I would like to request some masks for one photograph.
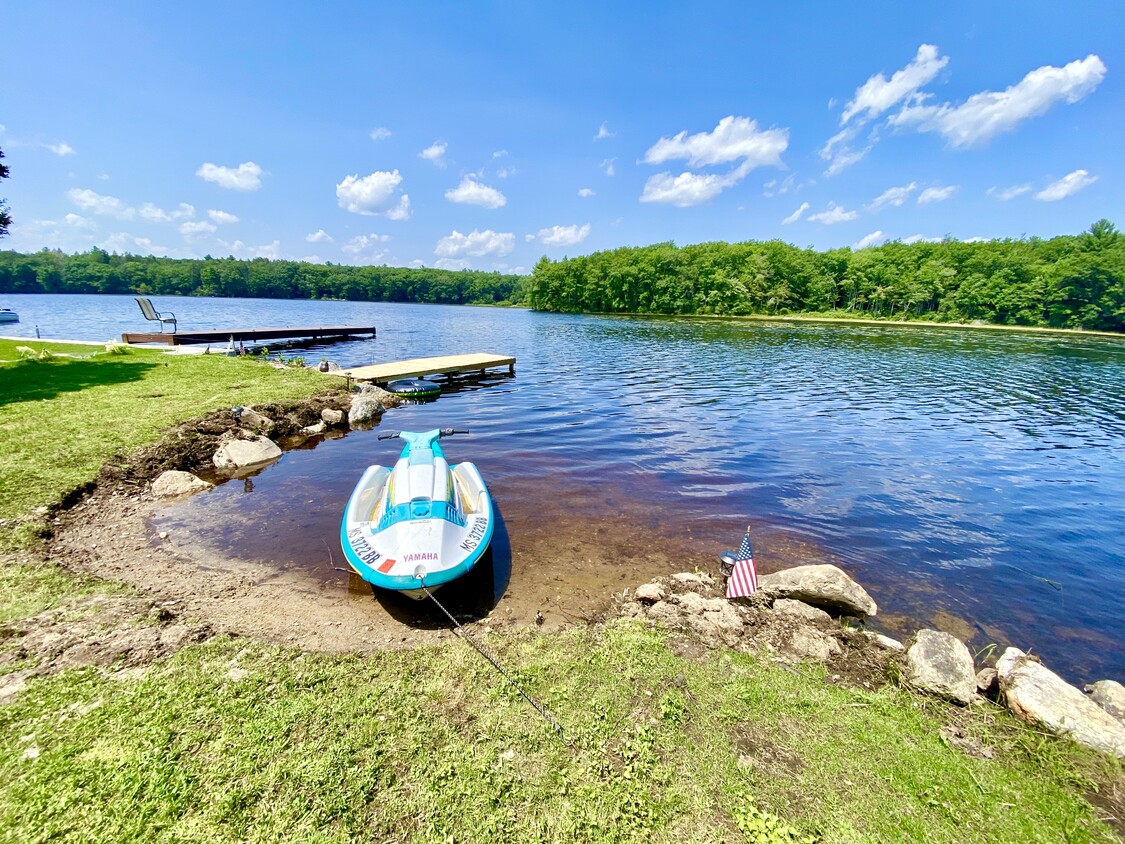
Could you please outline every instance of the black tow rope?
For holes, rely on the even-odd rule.
[[[569,747],[573,747],[572,743],[567,739],[562,726],[549,712],[523,689],[516,681],[484,647],[478,643],[465,627],[442,605],[424,583],[421,577],[418,578],[421,588],[453,624],[462,636],[505,677],[508,681],[558,733],[561,740]]]

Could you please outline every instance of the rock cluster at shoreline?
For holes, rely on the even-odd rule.
[[[639,586],[631,596],[625,595],[619,611],[622,616],[643,619],[686,634],[706,648],[728,647],[749,652],[765,652],[778,661],[819,661],[826,665],[834,681],[842,676],[871,689],[896,675],[915,689],[962,706],[992,701],[1006,706],[1015,716],[1098,751],[1125,759],[1125,686],[1107,679],[1088,686],[1089,695],[1062,680],[1035,657],[1009,647],[992,666],[977,667],[966,645],[950,634],[930,629],[919,630],[906,646],[884,635],[859,629],[848,620],[862,620],[877,613],[877,606],[863,588],[835,566],[799,566],[761,577],[759,592],[748,598],[726,600],[720,581],[706,573],[680,573]]]

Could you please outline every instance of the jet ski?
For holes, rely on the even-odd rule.
[[[446,428],[420,432],[399,431],[379,434],[379,440],[397,438],[406,442],[396,463],[391,467],[374,465],[367,468],[359,480],[345,508],[341,526],[341,547],[350,566],[366,581],[380,588],[398,591],[418,600],[426,596],[423,586],[432,589],[466,574],[485,553],[493,534],[494,517],[492,500],[476,465],[466,462],[450,466],[438,442],[440,438],[468,432]]]

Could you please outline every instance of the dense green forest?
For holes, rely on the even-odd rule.
[[[457,271],[371,266],[358,267],[262,259],[245,261],[232,258],[179,259],[111,254],[96,248],[72,256],[50,249],[27,255],[10,251],[0,252],[0,293],[102,293],[156,295],[319,299],[466,304],[524,303],[526,277],[466,270]]]
[[[709,243],[677,247],[671,243],[617,249],[559,261],[542,258],[529,278],[488,272],[323,264],[261,259],[182,259],[110,254],[98,248],[74,256],[47,249],[33,254],[0,251],[0,293],[110,293],[154,295],[330,299],[458,304],[525,304],[539,310],[569,312],[742,315],[823,314],[1069,328],[1125,332],[1125,237],[1106,219],[1077,236],[977,242],[894,242],[855,251],[845,248],[820,252],[780,242]]]
[[[854,251],[846,248],[820,252],[779,242],[707,243],[677,248],[671,243],[612,250],[555,262],[543,258],[534,268],[527,302],[538,310],[569,312],[745,315],[816,313],[886,318],[1125,331],[1125,237],[1106,219],[1077,236],[979,242],[895,242]]]

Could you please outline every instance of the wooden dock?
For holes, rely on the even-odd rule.
[[[181,345],[211,343],[227,343],[232,338],[236,341],[260,341],[278,339],[292,339],[301,338],[314,340],[362,335],[376,336],[376,327],[336,326],[317,326],[313,327],[287,327],[248,329],[219,329],[196,331],[181,331],[174,333],[122,333],[122,339],[125,344],[158,343],[170,345]]]
[[[418,377],[435,374],[447,374],[478,371],[483,375],[488,369],[507,367],[510,374],[514,375],[516,358],[485,353],[460,354],[459,355],[421,358],[351,368],[337,371],[333,374],[361,381],[369,381],[380,384],[399,379]]]

